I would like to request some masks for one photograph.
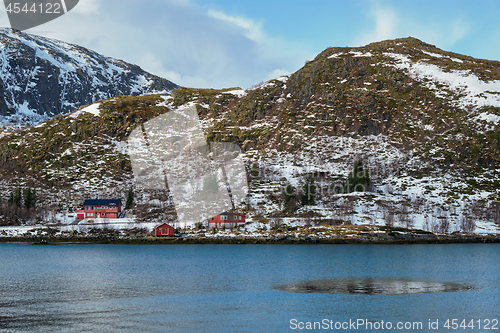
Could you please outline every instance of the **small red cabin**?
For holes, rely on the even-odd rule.
[[[209,224],[209,228],[228,228],[235,227],[240,223],[245,223],[245,215],[241,214],[234,213],[228,212],[224,212],[216,215],[212,215],[208,220]]]
[[[174,228],[168,224],[166,223],[164,223],[154,228],[155,232],[155,236],[173,236],[174,234]]]

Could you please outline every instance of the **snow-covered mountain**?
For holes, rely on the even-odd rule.
[[[128,63],[101,55],[93,51],[80,46],[26,33],[8,28],[2,28],[0,32],[0,122],[14,121],[22,123],[27,122],[36,123],[50,118],[58,114],[66,114],[81,106],[95,101],[120,95],[140,95],[152,93],[169,91],[178,87],[174,83],[146,72],[139,67]]]

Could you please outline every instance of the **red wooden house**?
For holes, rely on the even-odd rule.
[[[118,218],[120,212],[122,207],[121,199],[88,199],[84,201],[84,209],[76,211],[78,219],[82,219],[109,218]]]
[[[174,236],[174,228],[168,224],[166,223],[162,223],[164,224],[159,225],[154,228],[155,232],[155,236]]]
[[[235,227],[240,223],[245,223],[245,215],[241,214],[234,213],[228,212],[224,212],[216,215],[212,215],[208,220],[209,224],[209,228],[230,228]]]

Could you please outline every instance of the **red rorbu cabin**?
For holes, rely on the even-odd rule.
[[[212,215],[208,220],[209,224],[209,228],[230,228],[235,227],[240,223],[245,223],[245,215],[241,214],[234,213],[228,212],[224,212],[216,215]]]
[[[107,218],[118,218],[122,207],[121,203],[121,199],[88,199],[84,201],[84,209],[76,211],[78,219],[82,219]]]
[[[154,228],[155,232],[155,236],[174,236],[174,228],[166,223],[164,223]]]

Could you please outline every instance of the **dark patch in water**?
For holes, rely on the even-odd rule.
[[[399,279],[349,279],[347,280],[316,280],[293,284],[278,286],[276,289],[288,292],[299,293],[317,293],[340,294],[373,295],[393,295],[414,294],[429,293],[452,292],[468,290],[473,289],[473,287],[458,283],[446,282],[435,282]]]

